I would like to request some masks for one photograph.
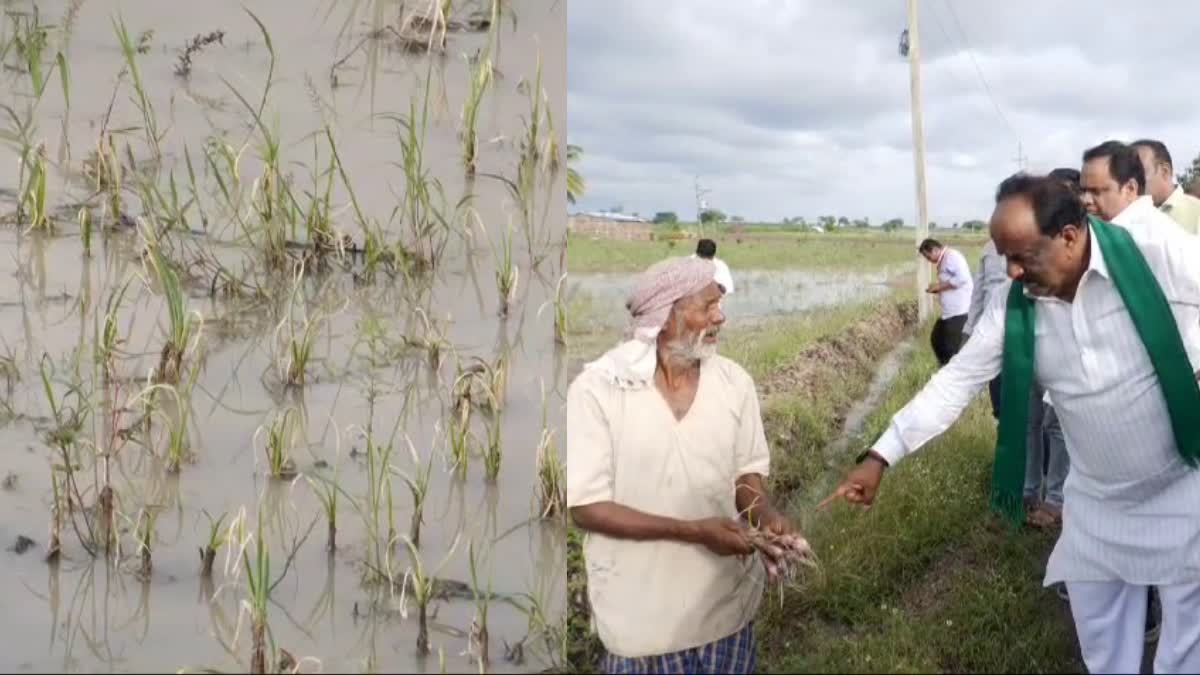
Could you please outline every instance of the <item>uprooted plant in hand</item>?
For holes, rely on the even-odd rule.
[[[752,528],[746,532],[751,545],[761,554],[768,574],[769,583],[793,581],[800,567],[806,567],[814,570],[818,568],[816,557],[806,539],[798,534],[788,534],[780,535],[768,530]]]

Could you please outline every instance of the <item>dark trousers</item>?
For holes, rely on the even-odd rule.
[[[989,394],[993,415],[996,420],[999,420],[1001,403],[1001,377],[998,376],[989,382]]]
[[[936,357],[941,366],[946,365],[962,346],[963,340],[963,329],[966,322],[967,314],[941,319],[935,323],[931,336],[931,344]]]

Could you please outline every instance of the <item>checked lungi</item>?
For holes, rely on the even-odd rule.
[[[663,674],[668,673],[745,674],[754,673],[756,668],[756,649],[752,621],[735,634],[701,646],[667,654],[642,657],[623,657],[607,654],[602,660],[601,669],[604,674]]]

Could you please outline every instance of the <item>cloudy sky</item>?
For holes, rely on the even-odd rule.
[[[875,225],[893,216],[915,221],[915,193],[908,64],[898,53],[898,38],[906,23],[906,0],[574,0],[569,6],[568,75],[569,141],[584,148],[579,168],[589,186],[578,210],[603,210],[620,205],[626,213],[672,210],[689,219],[695,214],[695,178],[698,174],[710,206],[750,220],[775,221],[791,216],[867,216]],[[1200,152],[1200,5],[1194,0],[1098,3],[1093,0],[920,0],[920,32],[928,197],[931,220],[947,224],[990,215],[994,186],[1017,168],[1018,141],[1031,171],[1079,165],[1082,150],[1109,138],[1157,137],[1167,143],[1179,172]]]

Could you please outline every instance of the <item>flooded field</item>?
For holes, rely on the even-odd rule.
[[[731,325],[749,325],[768,317],[848,304],[881,296],[889,292],[891,282],[899,275],[912,269],[911,265],[884,268],[874,272],[844,271],[828,271],[808,269],[768,270],[747,269],[734,271],[735,292],[723,300],[722,309]],[[593,274],[571,274],[568,280],[566,295],[572,307],[572,321],[581,330],[623,328],[629,320],[623,306],[636,280],[636,274],[597,273]]]
[[[542,671],[560,665],[564,646],[565,552],[562,442],[565,354],[556,340],[563,264],[565,193],[565,3],[505,0],[469,2],[324,1],[168,3],[149,0],[0,3],[0,428],[0,554],[7,571],[0,583],[1,666],[8,670],[123,671]]]

